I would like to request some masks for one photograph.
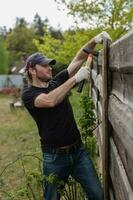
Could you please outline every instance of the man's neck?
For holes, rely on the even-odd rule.
[[[39,81],[34,81],[32,82],[32,86],[38,87],[41,88],[47,88],[49,84],[49,82],[44,82],[37,80]]]

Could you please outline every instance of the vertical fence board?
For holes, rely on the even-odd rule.
[[[102,151],[103,157],[103,182],[104,196],[104,200],[108,200],[109,198],[109,161],[108,163],[109,157],[109,135],[108,118],[108,47],[109,45],[107,40],[105,40],[103,46],[104,44],[103,53],[103,63],[102,68],[103,86],[103,91],[102,108],[104,114],[102,116],[102,122],[103,140],[103,147]]]

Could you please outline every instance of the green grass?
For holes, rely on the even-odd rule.
[[[36,126],[34,122],[25,109],[23,110],[20,109],[10,110],[10,103],[13,99],[9,96],[0,96],[0,111],[1,109],[0,116],[0,174],[5,168],[5,170],[0,178],[0,186],[4,186],[1,188],[6,191],[14,190],[18,188],[22,183],[22,179],[24,175],[24,171],[23,169],[22,162],[19,158],[20,156],[27,155],[35,155],[39,157],[41,157],[41,153],[40,149],[39,138]],[[25,156],[23,160],[24,160],[24,164],[27,171],[34,168],[34,169],[38,167],[38,159],[33,159],[33,157],[29,156]],[[0,193],[0,199],[4,200],[8,199],[7,196],[2,197]],[[6,168],[7,164],[9,166]]]
[[[36,196],[36,200],[42,199],[42,193],[41,186],[38,188],[37,180],[41,180],[42,176],[41,169],[42,161],[41,163],[42,155],[40,145],[40,140],[37,128],[35,123],[29,114],[26,109],[18,109],[10,110],[10,102],[12,102],[12,96],[6,96],[0,95],[0,155],[0,200],[26,200],[30,199],[33,200],[34,198],[30,198],[26,195],[27,193],[25,189],[27,189],[27,179],[33,189]],[[82,97],[82,93],[78,93],[76,88],[74,88],[71,95],[69,97],[73,110],[76,121],[79,128],[79,120],[81,117],[83,111],[80,104],[80,101]],[[31,197],[32,192],[28,190],[28,195],[29,193]],[[84,87],[84,91],[89,89],[88,87]],[[11,194],[14,198],[9,197],[7,196]],[[7,194],[2,193],[2,190],[7,193]]]
[[[71,103],[73,110],[74,116],[78,126],[79,121],[78,123],[80,116],[81,118],[82,110],[82,109],[80,105],[80,101],[81,99],[82,93],[78,93],[76,90],[78,89],[74,88],[72,91],[72,94],[69,99]]]
[[[4,170],[3,174],[0,177],[0,187],[7,192],[12,191],[16,192],[18,190],[23,186],[23,179],[26,173],[33,171],[37,171],[40,166],[38,158],[41,158],[40,140],[35,122],[32,119],[28,112],[24,109],[20,109],[10,110],[10,103],[13,97],[0,95],[0,109],[1,110],[0,115],[0,174]],[[77,123],[80,116],[81,116],[80,99],[81,94],[77,93],[74,88],[70,97],[70,101],[72,105],[74,113]],[[3,196],[0,192],[0,199],[4,200],[12,199],[7,197],[7,195]],[[23,197],[23,200],[28,199]],[[23,156],[23,159],[19,159]]]

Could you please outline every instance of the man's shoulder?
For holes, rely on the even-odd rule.
[[[27,108],[31,108],[30,109],[34,107],[34,101],[37,96],[42,93],[39,89],[40,88],[34,87],[30,86],[32,87],[27,88],[23,90],[22,95],[21,97],[24,104]]]
[[[24,88],[22,92],[22,95],[25,95],[33,91],[31,87],[26,87],[28,88]]]
[[[28,98],[34,96],[34,95],[39,93],[38,89],[34,87],[30,86],[30,87],[24,89],[22,93],[22,99],[24,99],[28,97]]]

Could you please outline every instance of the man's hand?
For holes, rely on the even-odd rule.
[[[77,73],[75,75],[76,83],[78,83],[85,79],[88,79],[90,74],[89,70],[85,67],[81,67]]]
[[[102,43],[104,39],[109,39],[111,42],[112,40],[110,36],[107,32],[104,31],[102,32],[96,36],[95,35],[95,39],[94,37],[95,42],[101,44]]]

